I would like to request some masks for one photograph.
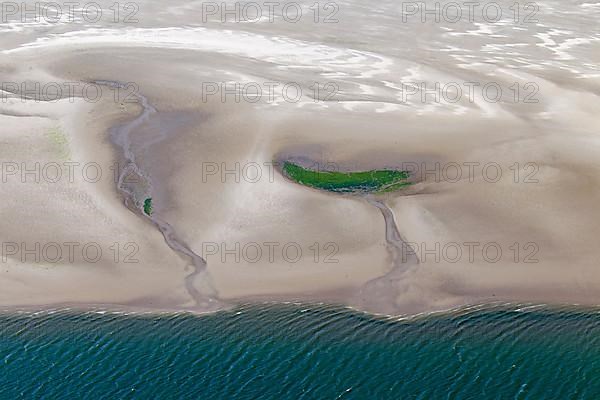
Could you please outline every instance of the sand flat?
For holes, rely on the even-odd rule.
[[[544,23],[501,29],[502,25],[455,25],[399,24],[391,4],[381,3],[381,18],[370,29],[350,30],[362,7],[356,2],[341,11],[339,24],[313,26],[307,23],[222,24],[215,20],[199,25],[197,10],[177,1],[164,11],[144,2],[147,19],[134,26],[74,24],[26,28],[24,36],[9,31],[0,48],[3,54],[0,66],[5,82],[89,82],[101,80],[135,83],[136,93],[148,101],[148,115],[128,136],[131,152],[145,179],[127,205],[110,166],[127,164],[122,147],[111,139],[111,131],[145,112],[139,101],[115,101],[107,90],[99,102],[66,99],[52,102],[27,101],[11,95],[1,103],[2,159],[9,163],[98,163],[104,172],[100,181],[22,183],[11,176],[3,185],[2,243],[96,242],[109,256],[91,264],[80,255],[70,262],[30,262],[12,253],[2,265],[0,304],[5,305],[43,305],[61,303],[136,305],[202,310],[201,297],[223,305],[259,299],[337,301],[371,311],[389,313],[422,312],[493,300],[597,304],[600,281],[597,246],[599,205],[598,76],[593,72],[598,36],[543,10]],[[325,193],[290,182],[272,163],[293,158],[346,171],[418,166],[411,189],[377,197],[391,211],[402,239],[417,246],[419,265],[397,263],[381,211],[360,196]],[[406,82],[464,83],[470,81],[497,84],[505,93],[500,101],[462,97],[457,102],[406,95]],[[264,89],[266,82],[297,84],[303,92],[298,101],[288,101],[280,90],[257,101],[218,94],[207,96],[207,85],[255,84]],[[194,271],[189,258],[168,246],[152,218],[169,223],[179,244],[207,261]],[[138,263],[124,263],[122,250],[115,262],[110,245],[136,243]],[[536,102],[514,100],[511,87],[537,84]],[[335,101],[314,95],[314,82],[335,85]],[[480,249],[492,245],[503,251],[496,262]],[[151,196],[153,217],[145,216],[140,203]],[[501,169],[498,179],[492,178],[484,165]],[[431,42],[413,41],[416,32],[429,35]],[[463,243],[478,243],[472,258]],[[463,253],[457,259],[445,252],[459,247]],[[457,165],[463,176],[454,180],[450,174]],[[259,167],[258,180],[243,174]],[[292,246],[303,254],[281,253]],[[270,258],[269,245],[277,248]]]

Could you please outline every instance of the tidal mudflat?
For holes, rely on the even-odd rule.
[[[343,2],[332,23],[319,23],[309,18],[293,24],[282,18],[252,23],[224,22],[181,0],[164,7],[142,0],[135,24],[101,20],[91,25],[84,20],[24,24],[16,20],[2,25],[0,70],[4,81],[0,111],[3,168],[1,233],[3,244],[0,303],[7,306],[45,306],[55,304],[92,304],[177,310],[210,310],[250,301],[320,301],[348,304],[363,310],[395,315],[445,309],[466,304],[494,301],[597,304],[600,300],[600,274],[598,270],[600,143],[598,139],[599,35],[592,5],[578,2],[541,2],[535,21],[505,19],[500,22],[462,19],[452,24],[404,17],[392,1],[367,6],[359,1]],[[296,159],[341,167],[313,174]],[[273,160],[292,160],[282,171]]]

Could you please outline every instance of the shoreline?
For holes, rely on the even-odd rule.
[[[498,311],[523,312],[538,311],[547,311],[553,313],[567,313],[600,314],[600,304],[595,305],[550,303],[516,302],[499,301],[467,304],[446,309],[424,312],[400,314],[394,315],[366,311],[347,305],[338,303],[299,301],[265,301],[261,302],[239,302],[217,310],[205,311],[171,308],[152,308],[140,306],[128,306],[113,304],[86,304],[68,303],[58,304],[52,307],[22,306],[0,307],[0,317],[4,315],[29,314],[35,315],[40,314],[48,315],[58,313],[90,314],[111,315],[128,317],[188,315],[195,317],[209,317],[216,314],[223,313],[240,312],[270,308],[274,310],[288,306],[292,306],[304,309],[300,311],[318,309],[359,314],[371,319],[393,322],[416,322],[429,318],[442,318],[451,316],[468,315],[479,312]]]

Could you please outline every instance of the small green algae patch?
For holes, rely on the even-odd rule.
[[[286,176],[297,183],[314,188],[333,192],[348,193],[383,193],[398,190],[412,183],[408,181],[409,175],[409,171],[393,170],[378,170],[354,172],[318,171],[304,168],[291,162],[284,162],[283,171]]]
[[[153,207],[152,206],[152,198],[146,198],[143,205],[143,209],[145,214],[149,216],[152,214]]]
[[[60,159],[69,160],[71,155],[70,152],[68,140],[66,136],[58,126],[52,128],[47,132],[47,136],[52,144],[56,149],[59,154]]]

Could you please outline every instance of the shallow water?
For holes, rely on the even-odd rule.
[[[267,305],[245,306],[204,316],[188,314],[133,314],[72,311],[5,313],[0,317],[0,356],[3,361],[0,377],[0,398],[47,398],[276,399],[551,399],[596,399],[600,394],[600,314],[594,309],[554,309],[520,306],[490,306],[402,320],[376,317],[337,307],[318,305]]]

